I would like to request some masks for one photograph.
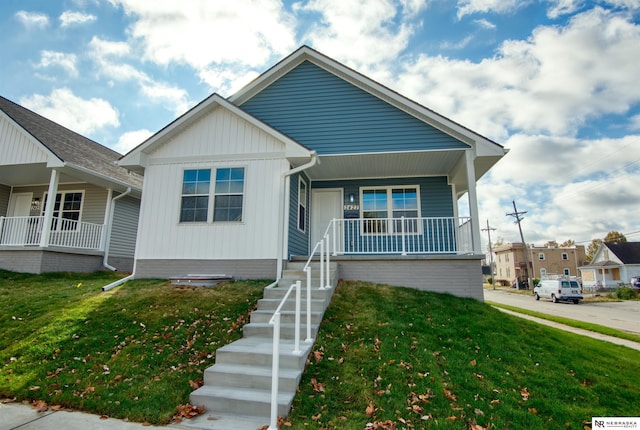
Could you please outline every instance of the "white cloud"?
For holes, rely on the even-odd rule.
[[[445,41],[440,44],[440,49],[445,50],[457,50],[465,48],[474,38],[472,35],[468,35],[463,39],[457,42],[453,42]]]
[[[640,199],[640,189],[637,185],[640,180],[640,135],[632,135],[617,139],[604,139],[582,140],[574,138],[525,135],[515,135],[506,143],[511,150],[480,183],[478,190],[481,219],[489,219],[493,227],[497,228],[497,235],[509,241],[520,241],[516,224],[504,214],[513,212],[512,201],[516,201],[519,211],[528,211],[523,226],[526,242],[544,243],[549,240],[560,240],[571,239],[581,241],[604,236],[608,231],[615,230],[626,232],[637,229],[637,203]]]
[[[474,20],[474,22],[484,29],[492,30],[496,28],[496,25],[486,19],[478,19]]]
[[[565,27],[538,27],[527,41],[505,41],[500,48],[499,55],[476,62],[438,57],[421,56],[405,66],[405,71],[396,81],[401,93],[408,94],[430,107],[484,134],[499,140],[518,130],[531,134],[540,133],[573,135],[588,119],[607,114],[623,114],[633,105],[640,102],[640,88],[637,84],[637,78],[640,74],[640,62],[629,61],[629,52],[635,52],[640,44],[640,26],[630,21],[626,16],[596,8],[590,11],[574,16]]]
[[[374,2],[367,2],[365,7],[362,2],[352,2],[340,0],[312,0],[302,4],[296,4],[293,10],[304,13],[320,13],[322,17],[321,21],[311,26],[303,37],[310,41],[315,48],[332,57],[345,62],[365,74],[376,75],[381,66],[397,61],[400,53],[407,47],[410,37],[421,23],[414,21],[416,12],[426,7],[426,2],[404,2],[399,5],[392,0],[381,0]]]
[[[61,23],[61,27],[67,27],[73,25],[79,25],[93,22],[97,20],[97,18],[95,15],[87,14],[80,12],[67,10],[62,13],[59,18]]]
[[[634,131],[636,131],[640,130],[640,114],[639,114],[631,117],[629,122],[630,122],[629,128]]]
[[[59,67],[66,71],[71,77],[77,77],[79,73],[76,66],[77,58],[75,54],[50,51],[41,51],[41,58],[36,67],[40,68]]]
[[[142,42],[145,58],[158,64],[166,65],[173,62],[187,64],[199,71],[206,69],[210,64],[232,63],[241,65],[260,66],[271,60],[274,55],[281,56],[289,53],[295,45],[294,23],[292,16],[286,13],[281,2],[277,0],[236,0],[232,2],[213,2],[206,0],[196,0],[180,3],[173,0],[158,0],[151,2],[144,0],[109,0],[113,4],[122,6],[128,15],[135,16],[135,21],[131,28],[131,35]]]
[[[605,3],[609,4],[615,7],[622,8],[626,8],[631,10],[635,10],[640,9],[640,0],[605,0]]]
[[[153,102],[159,102],[164,106],[169,106],[176,116],[184,113],[189,107],[188,94],[184,89],[168,84],[155,81],[150,75],[123,61],[131,55],[130,44],[123,42],[113,42],[94,37],[89,44],[90,55],[96,64],[98,73],[113,81],[122,82],[134,82],[139,86],[141,93]]]
[[[47,15],[40,13],[21,10],[21,11],[16,12],[14,16],[28,29],[35,28],[43,28],[47,27],[49,23],[49,19]]]
[[[140,144],[148,138],[154,133],[146,129],[142,129],[140,130],[130,131],[125,133],[121,135],[117,143],[113,148],[116,151],[125,154]]]
[[[468,14],[493,12],[501,14],[510,13],[525,5],[530,1],[516,0],[458,0],[458,10],[457,14],[459,19]]]
[[[81,134],[86,135],[107,127],[119,127],[118,111],[111,106],[109,102],[103,99],[96,98],[84,99],[74,95],[72,91],[67,88],[53,89],[49,96],[35,94],[21,99],[20,104],[36,112],[45,117]]]
[[[547,11],[547,16],[552,19],[560,18],[560,16],[567,15],[573,13],[583,6],[585,0],[546,0],[550,3],[550,7]]]

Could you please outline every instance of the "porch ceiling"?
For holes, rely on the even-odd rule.
[[[369,154],[323,155],[319,157],[319,163],[306,171],[313,180],[352,179],[382,177],[427,176],[451,176],[456,167],[464,155],[464,151],[429,151],[427,152],[379,153]]]

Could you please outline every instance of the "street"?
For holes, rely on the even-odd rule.
[[[608,302],[590,302],[582,301],[577,305],[570,303],[556,303],[543,299],[536,301],[532,295],[512,293],[504,289],[484,289],[484,295],[485,301],[503,304],[538,312],[596,324],[624,331],[640,334],[640,301]]]

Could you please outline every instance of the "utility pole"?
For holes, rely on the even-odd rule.
[[[482,231],[487,231],[488,235],[490,258],[490,264],[491,284],[494,291],[495,289],[495,283],[493,271],[493,261],[492,250],[491,237],[490,235],[491,231],[495,231],[496,229],[490,227],[488,219],[487,220],[487,226],[484,230],[483,228]]]
[[[519,213],[516,207],[515,201],[513,201],[514,212],[506,214],[508,216],[514,216],[518,225],[520,236],[522,241],[527,275],[528,288],[531,289],[532,287],[531,279],[529,273],[529,265],[528,248],[523,236],[521,225],[520,223],[522,219],[520,215],[523,215],[527,213],[526,211],[520,212]]]

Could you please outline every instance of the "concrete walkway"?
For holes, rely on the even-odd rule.
[[[206,413],[192,419],[166,426],[153,426],[133,423],[118,419],[110,418],[103,419],[99,416],[81,412],[64,410],[39,412],[29,404],[17,403],[0,403],[0,430],[49,430],[53,429],[68,430],[170,430],[174,429],[191,430],[256,430],[268,424],[252,417],[224,417],[214,416]]]

